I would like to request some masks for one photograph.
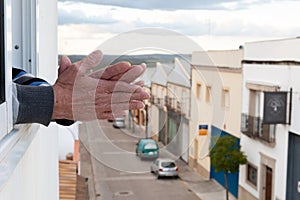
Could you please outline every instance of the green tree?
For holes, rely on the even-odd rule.
[[[228,183],[227,174],[230,173],[234,173],[238,171],[239,169],[239,165],[246,164],[247,162],[247,158],[241,150],[241,146],[238,143],[237,138],[227,135],[226,136],[213,138],[214,147],[211,149],[210,154],[211,160],[211,164],[215,169],[216,172],[222,172],[224,173],[224,177],[226,188],[226,200],[229,200],[228,187]]]

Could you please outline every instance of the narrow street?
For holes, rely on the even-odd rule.
[[[80,124],[81,156],[81,167],[80,171],[81,175],[89,178],[89,191],[91,200],[115,200],[119,199],[134,200],[151,200],[155,199],[172,200],[182,200],[184,199],[195,200],[199,199],[184,183],[181,179],[166,178],[157,180],[156,176],[150,173],[150,166],[153,161],[147,160],[140,160],[135,154],[135,148],[139,137],[134,137],[126,132],[122,129],[116,129],[112,127],[112,124],[106,121],[100,121]],[[169,157],[167,152],[162,149],[160,151],[160,157]]]

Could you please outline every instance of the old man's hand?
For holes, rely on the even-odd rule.
[[[133,83],[145,70],[146,66],[144,64],[135,66],[130,66],[129,62],[121,62],[97,71],[91,74],[86,73],[101,63],[101,61],[103,56],[101,51],[95,51],[80,61],[76,62],[72,64],[69,59],[65,56],[61,58],[61,63],[58,72],[58,78],[53,86],[55,102],[54,103],[53,119],[66,119],[84,121],[88,121],[96,119],[105,119],[117,117],[123,115],[125,110],[140,109],[144,107],[144,105],[142,101],[149,98],[149,94],[143,90],[141,86],[144,82]]]

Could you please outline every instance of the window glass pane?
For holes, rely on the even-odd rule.
[[[201,83],[197,83],[196,86],[196,95],[199,100],[201,96]]]
[[[152,149],[156,149],[157,147],[155,143],[147,143],[144,148],[146,150]]]
[[[175,163],[171,162],[162,162],[161,166],[165,168],[172,168],[176,167]]]
[[[250,164],[248,164],[247,167],[248,167],[247,174],[247,180],[252,184],[255,186],[257,186],[257,169],[253,166]]]
[[[206,102],[210,102],[211,90],[211,86],[206,86]]]
[[[3,103],[5,100],[5,74],[4,69],[5,69],[4,44],[4,1],[1,1],[0,6],[0,20],[1,18],[0,27],[0,103]]]
[[[223,89],[222,94],[222,106],[226,108],[229,108],[230,103],[229,100],[230,100],[229,97],[229,89]]]

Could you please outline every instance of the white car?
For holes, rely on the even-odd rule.
[[[115,118],[113,121],[113,127],[118,128],[125,128],[126,127],[125,124],[125,119],[123,118]]]
[[[152,163],[150,169],[151,167],[151,173],[154,173],[157,177],[158,178],[165,176],[166,177],[174,177],[178,178],[178,172],[179,170],[174,160],[170,159],[162,158],[158,158]]]

